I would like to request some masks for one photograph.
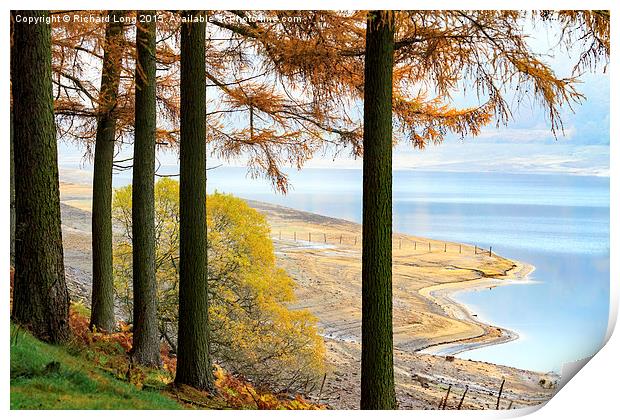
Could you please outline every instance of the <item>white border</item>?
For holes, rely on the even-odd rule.
[[[618,98],[620,94],[616,70],[613,66],[615,47],[611,66],[611,133],[611,245],[611,290],[610,321],[608,334],[611,338],[604,348],[543,408],[535,411],[529,418],[570,417],[610,418],[612,412],[617,412],[617,380],[620,372],[617,356],[620,352],[620,341],[618,334],[610,335],[616,322],[618,306],[619,253],[618,248],[618,217],[617,212],[620,189],[615,181],[619,173],[617,161],[618,122],[614,117],[618,116]],[[521,9],[581,9],[585,6],[592,9],[612,9],[612,45],[618,45],[617,27],[620,22],[616,14],[619,10],[614,1],[591,0],[587,2],[572,0],[559,1],[539,0],[523,0],[519,2],[499,2],[495,0],[480,0],[473,2],[446,0],[433,2],[384,0],[380,1],[353,1],[315,0],[311,2],[248,0],[213,0],[201,2],[183,0],[167,1],[158,0],[144,1],[128,1],[110,0],[104,3],[107,8],[130,9],[172,9],[194,9],[198,8],[221,9],[375,9],[492,9],[517,7]],[[81,1],[70,0],[40,1],[3,2],[1,7],[4,11],[0,36],[2,48],[2,82],[0,88],[2,96],[0,117],[4,131],[0,156],[0,175],[5,181],[0,184],[0,193],[5,199],[1,212],[3,240],[0,250],[0,273],[8,273],[8,245],[9,215],[8,196],[9,162],[8,143],[9,115],[9,46],[8,13],[11,8],[45,9],[52,6],[56,9],[89,9],[104,5]],[[196,417],[215,416],[219,419],[229,419],[241,417],[272,418],[281,416],[303,418],[313,417],[348,418],[352,415],[368,419],[373,413],[363,412],[257,412],[220,411],[216,412],[184,411],[180,413],[158,412],[151,411],[122,414],[138,418],[167,418],[171,416]],[[512,417],[534,411],[527,410],[459,412],[453,411],[403,411],[381,413],[381,417],[428,419],[443,417],[476,418],[485,417],[489,418]],[[28,418],[43,415],[53,418],[107,418],[113,414],[109,412],[53,411],[42,413],[23,411],[13,411],[8,414],[15,418]],[[9,352],[5,350],[0,363],[0,371],[3,379],[0,394],[3,409],[9,411]],[[9,312],[6,306],[0,316],[0,333],[4,339],[4,345],[8,347],[9,331]],[[8,286],[5,282],[4,295],[0,297],[0,301],[8,302]]]

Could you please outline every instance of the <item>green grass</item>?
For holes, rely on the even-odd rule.
[[[91,362],[72,354],[67,347],[49,345],[38,340],[23,330],[11,325],[11,343],[10,352],[11,362],[10,393],[10,409],[176,409],[183,408],[175,401],[154,390],[140,390],[135,386],[117,379],[110,374],[98,368]]]

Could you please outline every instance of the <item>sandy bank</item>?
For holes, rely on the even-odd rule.
[[[517,335],[497,326],[489,326],[479,321],[464,307],[450,297],[455,291],[483,287],[493,287],[522,280],[533,268],[526,264],[515,262],[487,252],[476,252],[476,246],[440,241],[396,233],[394,237],[393,254],[394,333],[395,344],[404,350],[415,351],[442,344],[467,341],[470,348],[514,339]],[[279,262],[297,281],[298,306],[309,309],[320,319],[326,337],[348,341],[360,341],[361,334],[361,226],[354,223],[250,200],[249,204],[265,214],[272,228],[272,234]]]
[[[467,306],[460,303],[454,298],[454,294],[461,291],[469,291],[508,285],[513,284],[531,283],[528,276],[535,270],[533,266],[525,263],[515,262],[515,266],[511,269],[501,278],[484,278],[433,285],[419,290],[420,295],[435,303],[447,314],[454,318],[480,325],[480,334],[470,339],[454,340],[428,346],[418,350],[428,354],[443,355],[454,355],[476,348],[505,343],[516,340],[520,337],[517,332],[500,327],[495,327],[498,334],[488,334],[489,325],[483,322],[478,318],[478,314],[473,313]]]

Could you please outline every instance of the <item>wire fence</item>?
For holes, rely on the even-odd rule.
[[[452,394],[455,401],[451,404],[449,404],[449,399],[451,392],[453,388],[451,384],[449,384],[446,394],[440,401],[438,407],[439,410],[445,410],[452,409],[461,410],[467,394],[469,390],[469,385],[466,385],[459,398],[458,393],[454,392]],[[495,410],[506,409],[508,410],[512,409],[514,401],[509,399],[508,405],[501,406],[502,399],[502,395],[506,381],[506,379],[502,377],[502,381],[497,394],[497,398],[495,406]],[[493,391],[488,394],[493,395]],[[458,405],[455,404],[458,400]]]
[[[435,409],[442,410],[454,410],[471,409],[471,406],[480,409],[510,410],[514,408],[514,394],[506,398],[504,391],[506,380],[503,376],[501,384],[497,384],[499,388],[497,392],[490,388],[477,386],[473,383],[471,389],[469,384],[452,384],[438,383],[439,389],[446,389],[444,385],[448,385],[445,395],[441,396]],[[323,390],[326,383],[330,383],[333,379],[326,373],[323,377],[319,393],[315,400],[319,405],[323,396]],[[418,383],[424,388],[430,388],[430,382],[434,380],[429,377],[423,377],[413,374],[413,380]],[[484,393],[491,397],[491,401],[482,402],[476,394]],[[328,400],[334,397],[335,393],[329,393],[325,396]],[[454,356],[447,356],[447,360],[454,360]],[[467,400],[470,404],[464,404]]]
[[[477,245],[465,245],[452,242],[430,241],[424,241],[398,235],[393,235],[392,244],[394,250],[412,250],[414,251],[456,253],[462,254],[472,252],[475,254],[485,254],[489,256],[493,255],[492,245],[488,248],[481,247]],[[357,235],[350,232],[342,233],[333,233],[310,231],[284,231],[279,231],[271,238],[281,241],[290,241],[304,243],[338,245],[361,245],[361,235]]]

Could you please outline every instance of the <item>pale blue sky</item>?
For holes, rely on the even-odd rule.
[[[564,135],[560,133],[556,139],[551,133],[545,111],[526,102],[522,104],[508,125],[497,128],[494,124],[483,129],[478,137],[461,139],[451,136],[442,145],[430,145],[424,150],[417,150],[406,144],[397,145],[394,155],[394,169],[416,169],[446,171],[473,172],[497,171],[519,173],[564,173],[586,175],[609,176],[610,138],[610,116],[609,112],[610,92],[609,73],[604,74],[600,65],[596,71],[582,75],[578,90],[587,97],[583,103],[574,107],[574,113],[567,108],[563,111]],[[558,76],[568,77],[577,58],[579,46],[568,52],[553,44],[554,35],[541,28],[529,28],[532,44],[536,51],[547,55],[546,59]],[[328,153],[316,155],[305,167],[323,168],[361,168],[361,160],[352,158],[346,153],[340,153],[336,159]],[[60,166],[67,164],[73,167],[81,158],[82,150],[62,143],[60,150]],[[213,157],[209,157],[210,165],[245,166],[244,158],[224,163]],[[173,153],[158,156],[163,165],[175,165],[178,157]],[[130,147],[125,147],[121,156],[130,157],[132,152]],[[456,102],[467,102],[456,93]]]

